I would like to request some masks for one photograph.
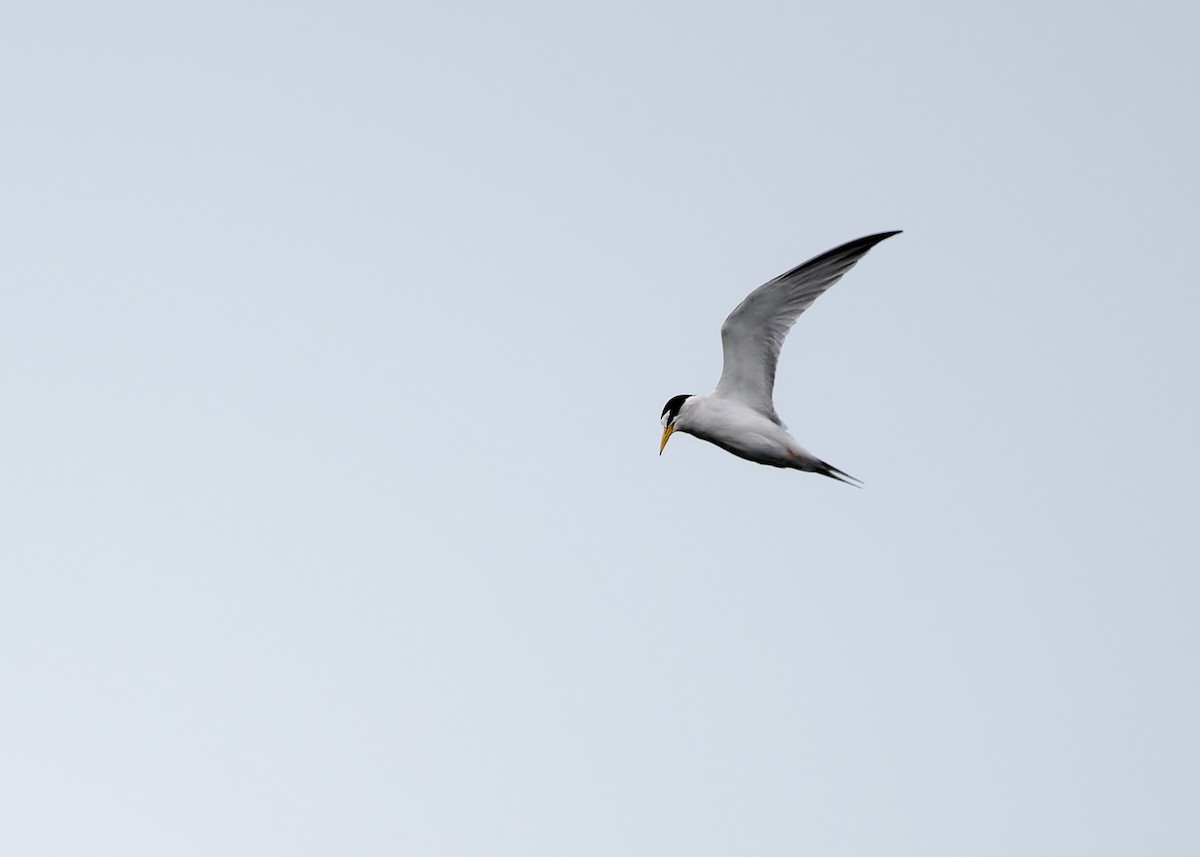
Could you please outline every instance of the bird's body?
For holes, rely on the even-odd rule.
[[[756,411],[722,397],[711,396],[692,396],[685,402],[675,423],[675,430],[685,432],[721,447],[731,453],[751,461],[789,468],[807,454],[782,426]]]
[[[677,395],[667,402],[662,414],[663,433],[660,455],[673,431],[682,431],[714,444],[742,458],[762,464],[817,473],[851,484],[859,481],[819,459],[799,445],[775,412],[772,398],[775,370],[783,340],[798,317],[876,244],[898,232],[886,232],[851,241],[810,260],[755,290],[733,311],[722,326],[724,361],[722,376],[715,390],[707,395]]]

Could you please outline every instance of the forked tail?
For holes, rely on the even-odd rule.
[[[862,481],[834,467],[823,461],[819,461],[817,469],[813,471],[819,474],[856,487],[861,488],[863,484]]]

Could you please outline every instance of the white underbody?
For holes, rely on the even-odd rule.
[[[821,470],[822,462],[798,444],[783,426],[761,413],[738,402],[713,394],[690,397],[683,405],[674,426],[676,431],[687,433],[716,445],[739,457],[765,465],[809,471]]]

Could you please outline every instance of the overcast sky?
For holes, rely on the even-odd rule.
[[[0,852],[31,857],[315,855],[493,857],[784,855],[1192,856],[1200,852],[1200,453],[1196,10],[1192,3],[293,3],[11,3],[1,11],[0,296]],[[682,434],[658,457],[660,410],[673,394],[709,392],[720,373],[719,323],[751,288],[837,243],[889,228],[906,231],[873,251],[801,319],[782,351],[775,403],[800,443],[866,487],[753,465]]]

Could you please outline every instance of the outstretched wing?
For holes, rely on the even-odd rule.
[[[724,358],[722,375],[713,395],[740,402],[781,424],[773,406],[772,393],[778,358],[785,337],[800,315],[823,293],[843,276],[875,245],[900,232],[890,231],[860,238],[832,249],[792,269],[751,292],[726,319],[721,330]]]

